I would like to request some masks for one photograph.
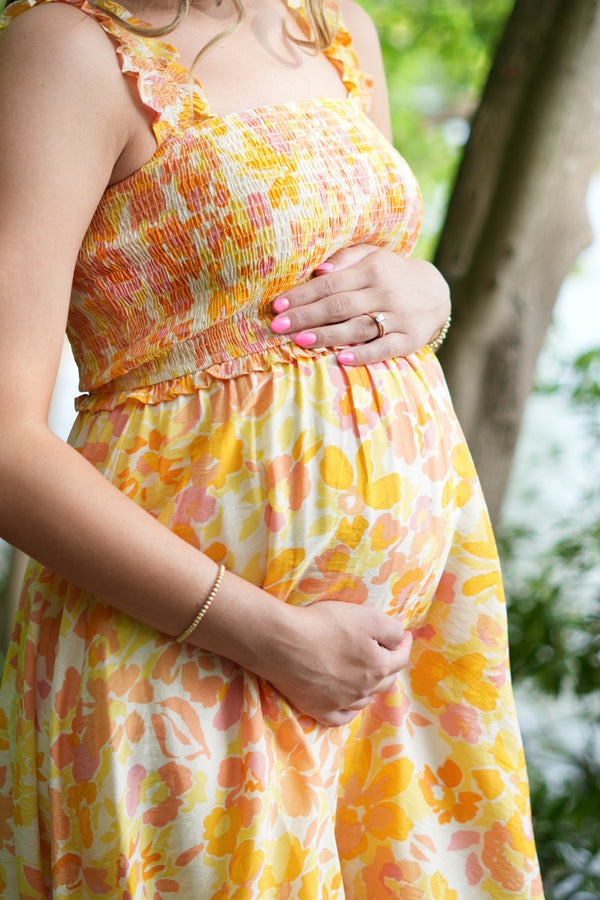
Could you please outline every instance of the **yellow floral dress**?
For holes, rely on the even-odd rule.
[[[497,557],[478,483],[436,358],[427,348],[411,357],[360,368],[343,368],[332,351],[309,351],[270,331],[270,303],[339,248],[365,241],[409,254],[422,220],[419,190],[408,167],[365,115],[369,89],[342,23],[327,54],[348,89],[347,99],[314,98],[215,117],[198,83],[191,117],[187,74],[168,43],[134,36],[84,0],[66,0],[94,18],[113,40],[118,59],[153,115],[157,152],[142,169],[105,192],[84,240],[76,266],[68,330],[81,375],[82,398],[70,441],[109,480],[176,534],[285,602],[301,604],[328,597],[368,603],[399,617],[415,636],[411,662],[390,689],[346,727],[328,728],[298,714],[273,687],[227,660],[176,642],[91,597],[35,562],[29,569],[4,673],[0,714],[0,887],[3,897],[220,900],[463,900],[541,897],[523,756],[509,680],[505,611]],[[40,1],[18,0],[2,17],[2,27]],[[303,16],[301,0],[287,0],[295,15]]]

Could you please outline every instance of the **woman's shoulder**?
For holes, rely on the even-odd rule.
[[[98,67],[105,71],[115,67],[115,55],[109,39],[95,19],[83,11],[80,3],[60,0],[18,0],[7,7],[0,20],[0,34],[3,48],[18,47],[21,68],[29,68],[41,58],[49,80],[56,71],[64,77],[75,77],[79,74],[86,81],[86,69],[97,74]]]
[[[104,89],[110,89],[110,76],[118,74],[121,68],[115,51],[123,41],[124,30],[112,22],[108,15],[85,0],[16,0],[5,9],[0,18],[0,37],[5,47],[18,42],[23,56],[23,66],[33,64],[35,56],[44,55],[44,65],[50,67],[49,76],[56,68],[65,75],[80,76],[77,83],[87,84],[101,76]]]
[[[340,0],[339,7],[342,18],[348,28],[356,32],[356,36],[360,38],[364,36],[367,40],[373,40],[377,41],[377,35],[374,23],[368,12],[358,3],[353,0]]]
[[[86,41],[99,30],[90,16],[85,14],[81,8],[82,4],[73,0],[17,0],[5,8],[0,18],[0,30],[13,35],[17,33],[24,39],[24,35],[33,36],[48,31],[48,41],[58,41],[62,48],[67,43],[78,43],[80,36]]]
[[[379,56],[379,42],[377,32],[372,19],[365,9],[353,0],[340,0],[340,11],[343,23],[352,36],[352,41],[362,66],[369,71],[368,62],[370,58]]]
[[[10,92],[27,92],[31,103],[38,101],[57,106],[71,103],[78,95],[82,102],[108,104],[118,102],[117,98],[123,94],[121,75],[113,43],[95,19],[81,10],[79,3],[50,0],[20,0],[7,8],[0,21],[0,64],[5,76],[2,87]]]
[[[20,2],[10,5],[1,20],[0,45],[0,117],[11,124],[10,131],[13,149],[20,140],[25,158],[29,158],[25,145],[30,140],[42,141],[49,153],[54,145],[63,147],[65,154],[73,149],[64,145],[64,135],[70,132],[71,124],[76,122],[82,151],[87,147],[86,134],[105,149],[109,157],[120,152],[127,138],[129,98],[111,40],[93,18],[82,12],[76,3],[50,2]]]

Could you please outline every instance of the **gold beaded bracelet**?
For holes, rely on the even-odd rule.
[[[197,627],[208,610],[216,596],[222,582],[224,574],[226,570],[224,565],[219,565],[217,574],[208,595],[203,603],[194,619],[187,629],[175,639],[178,643],[186,640]]]
[[[443,343],[447,335],[450,328],[452,319],[452,315],[450,314],[447,319],[441,330],[436,338],[426,344],[433,352],[437,352]]]

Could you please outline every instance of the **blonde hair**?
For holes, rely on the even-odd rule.
[[[336,16],[332,25],[326,9],[327,0],[302,0],[309,33],[309,38],[299,38],[286,32],[291,40],[314,53],[324,49],[332,43],[338,26],[339,8],[336,3]],[[138,26],[124,19],[104,6],[101,0],[89,0],[90,5],[103,12],[127,30],[137,35],[149,37],[161,37],[174,31],[184,19],[192,5],[192,0],[178,0],[179,5],[177,13],[172,22],[164,26],[157,27],[149,26]],[[190,67],[188,83],[191,115],[194,119],[194,97],[195,89],[194,70],[202,57],[215,45],[237,30],[244,20],[245,14],[242,0],[232,0],[236,13],[235,21],[216,35],[202,47],[195,57]]]
[[[289,38],[298,45],[315,52],[325,49],[332,43],[338,27],[339,5],[334,2],[336,14],[332,23],[325,5],[332,0],[301,0],[306,18],[309,34],[308,38],[299,38],[286,32]],[[194,0],[178,0],[178,10],[172,22],[164,26],[157,27],[136,25],[124,19],[104,6],[101,0],[88,0],[90,5],[103,12],[127,30],[137,35],[149,37],[159,37],[167,35],[174,31],[185,18]],[[244,20],[245,16],[243,0],[232,0],[236,13],[235,21],[216,35],[202,47],[195,57],[190,67],[188,83],[191,115],[194,119],[194,95],[195,89],[194,70],[202,57],[215,45],[237,30]],[[218,4],[223,0],[217,0]]]
[[[337,29],[337,21],[332,25],[326,9],[327,0],[303,0],[303,5],[309,32],[309,38],[299,38],[289,35],[292,40],[299,45],[311,49],[316,52],[324,49],[330,45]],[[177,14],[171,23],[161,27],[137,26],[123,19],[115,13],[104,6],[101,0],[89,0],[90,4],[106,14],[126,29],[141,36],[158,37],[166,35],[174,31],[186,16],[192,4],[192,0],[180,0]],[[199,51],[194,60],[191,67],[192,72],[202,56],[213,46],[235,31],[243,22],[245,14],[242,0],[232,0],[236,11],[236,18],[234,22],[214,37]]]

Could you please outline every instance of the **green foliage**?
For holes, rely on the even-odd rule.
[[[598,402],[600,398],[600,348],[596,348],[579,355],[570,367],[567,374],[564,370],[553,380],[549,381],[541,380],[536,386],[537,392],[546,393],[561,394],[578,406],[588,410],[597,436],[600,436],[600,406]]]
[[[598,871],[598,856],[600,845],[600,818],[598,814],[598,785],[600,777],[600,765],[592,747],[589,751],[570,760],[569,773],[558,792],[551,790],[544,779],[539,777],[539,773],[532,773],[532,803],[535,813],[534,822],[539,856],[546,888],[546,900],[593,900],[600,896],[600,875]]]
[[[513,4],[511,0],[364,0],[363,5],[370,13],[379,31],[390,94],[395,143],[414,169],[424,191],[426,203],[438,208],[444,205],[464,141],[469,133],[467,123],[476,107],[488,73],[495,48]],[[428,230],[437,230],[438,223],[434,223]]]
[[[597,421],[596,429],[600,420],[600,408],[597,404],[600,399],[600,347],[581,355],[575,360],[574,369],[574,384],[572,390],[572,398],[577,404],[585,406],[595,411]]]
[[[532,575],[513,580],[511,553],[506,552],[507,545],[518,550],[528,538],[523,534],[504,542],[504,562],[510,600],[509,625],[511,648],[511,666],[515,683],[524,685],[530,697],[556,697],[570,708],[560,736],[555,724],[528,755],[534,825],[547,900],[589,900],[600,896],[600,819],[598,813],[600,698],[600,522],[592,517],[573,532],[572,526],[537,563],[539,567]],[[550,779],[548,774],[559,767],[561,777]],[[573,732],[577,734],[576,750],[569,739]],[[595,491],[595,500],[600,499],[600,492]]]
[[[567,691],[573,691],[578,697],[600,691],[600,542],[600,523],[592,516],[588,522],[584,522],[573,532],[572,523],[568,524],[568,533],[558,538],[550,550],[536,559],[535,573],[515,581],[511,579],[511,556],[524,540],[523,533],[520,538],[505,539],[502,544],[510,602],[510,619],[511,667],[515,682],[532,679],[545,694],[557,697]],[[581,604],[573,602],[573,594],[577,594]],[[592,605],[593,612],[580,608]]]
[[[568,710],[561,732],[549,730],[528,757],[535,829],[547,900],[591,900],[600,896],[600,818],[598,814],[598,786],[600,778],[600,482],[591,485],[577,521],[557,522],[555,540],[542,554],[536,547],[536,535],[521,527],[503,536],[500,542],[509,599],[509,624],[511,644],[511,666],[515,683],[524,686],[530,696],[539,698],[554,697]],[[596,470],[600,471],[600,409],[600,348],[581,355],[570,365],[561,366],[553,383],[545,383],[538,389],[563,396],[583,417],[589,439],[589,453],[599,461]],[[549,777],[558,768],[560,777]],[[578,736],[575,742],[570,740],[572,732]]]

